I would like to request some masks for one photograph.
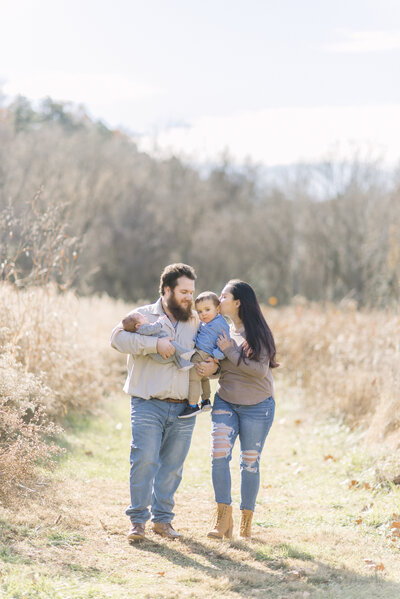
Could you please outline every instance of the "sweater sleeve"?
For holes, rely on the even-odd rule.
[[[235,343],[235,345],[229,347],[224,350],[224,354],[236,367],[240,371],[251,376],[259,378],[264,378],[267,374],[269,370],[269,360],[265,357],[262,361],[258,361],[247,358],[242,358],[238,365],[238,361],[240,356],[240,350]]]

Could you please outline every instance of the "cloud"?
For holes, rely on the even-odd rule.
[[[95,107],[99,102],[110,103],[117,101],[136,101],[165,94],[163,90],[115,73],[71,73],[60,71],[42,71],[23,75],[9,77],[3,87],[4,92],[11,97],[20,94],[35,100],[50,96],[55,99],[87,104]]]
[[[139,138],[139,147],[145,151],[167,155],[173,153],[202,162],[216,159],[227,150],[234,159],[241,162],[250,157],[254,161],[269,165],[290,164],[298,162],[315,162],[326,158],[336,147],[342,158],[354,157],[355,152],[360,151],[372,155],[376,158],[381,156],[392,164],[400,159],[398,140],[400,136],[400,105],[381,106],[352,106],[296,107],[269,109],[234,114],[227,116],[211,116],[198,119],[187,129],[174,127],[158,131],[156,135]]]
[[[338,30],[337,32],[342,39],[325,46],[327,51],[335,53],[366,53],[391,51],[400,49],[400,30],[384,31],[358,31]]]

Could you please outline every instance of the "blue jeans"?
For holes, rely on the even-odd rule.
[[[230,463],[234,444],[238,434],[240,440],[241,502],[240,509],[254,510],[260,482],[259,465],[261,453],[267,436],[274,418],[275,404],[273,397],[269,397],[260,403],[253,405],[240,405],[227,402],[222,399],[216,393],[212,413],[212,478],[216,502],[231,505],[231,486]]]
[[[150,517],[149,505],[151,508],[151,514],[153,522],[169,523],[173,518],[174,494],[180,483],[182,476],[183,464],[189,450],[193,430],[195,423],[195,418],[183,419],[178,418],[187,405],[186,403],[170,403],[156,399],[146,400],[141,398],[131,397],[131,419],[132,437],[130,459],[130,483],[131,505],[126,511],[132,522],[145,523]]]

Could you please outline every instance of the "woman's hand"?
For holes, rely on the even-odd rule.
[[[246,340],[242,343],[243,350],[247,358],[250,358],[251,351],[249,346]]]
[[[203,377],[207,377],[212,375],[216,373],[218,369],[218,367],[215,362],[213,358],[207,358],[203,361],[198,363],[195,363],[194,367],[195,367],[198,374]]]
[[[224,331],[219,337],[217,343],[218,347],[223,353],[228,347],[232,347],[234,345],[232,340],[228,338],[228,337]]]

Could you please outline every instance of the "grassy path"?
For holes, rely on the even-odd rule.
[[[253,541],[217,542],[206,537],[213,507],[209,458],[210,417],[205,415],[198,418],[190,454],[185,466],[183,482],[177,494],[175,527],[184,534],[183,540],[171,542],[149,533],[149,541],[130,547],[124,538],[129,524],[123,513],[128,501],[129,403],[127,398],[117,398],[108,404],[101,416],[76,423],[67,434],[68,453],[41,494],[32,492],[32,501],[13,510],[0,509],[0,597],[17,599],[48,598],[57,599],[160,598],[267,597],[271,599],[342,598],[400,599],[400,548],[394,515],[400,513],[400,489],[377,483],[373,463],[360,446],[355,435],[336,423],[317,421],[299,405],[295,391],[281,387],[275,420],[263,454],[262,481],[255,518]],[[238,451],[236,447],[233,465],[235,526],[238,532]]]

